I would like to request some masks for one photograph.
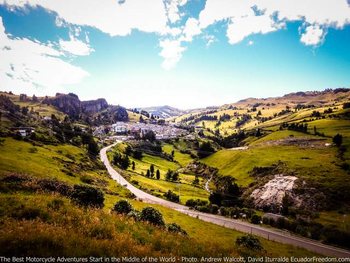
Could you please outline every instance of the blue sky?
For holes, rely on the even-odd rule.
[[[109,103],[132,107],[162,105],[170,105],[185,109],[229,103],[248,97],[262,97],[277,96],[291,92],[350,86],[350,6],[346,0],[307,0],[308,4],[300,0],[148,0],[127,0],[120,4],[116,1],[77,0],[73,1],[37,0],[20,1],[10,0],[0,0],[0,66],[1,90],[40,95],[53,95],[57,92],[74,92],[82,99],[106,98]]]

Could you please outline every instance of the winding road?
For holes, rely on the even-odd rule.
[[[103,162],[112,178],[118,183],[122,185],[132,192],[136,197],[144,202],[148,203],[161,205],[165,207],[170,208],[190,216],[228,228],[237,230],[242,232],[249,233],[271,240],[304,248],[308,250],[322,255],[346,258],[350,258],[350,251],[326,245],[316,241],[305,238],[294,236],[288,232],[275,229],[269,229],[242,221],[228,218],[222,216],[204,213],[189,209],[188,207],[159,198],[149,194],[135,187],[122,177],[111,165],[107,157],[107,151],[118,143],[118,142],[101,149],[100,154],[101,161]]]

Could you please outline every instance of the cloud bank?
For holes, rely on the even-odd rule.
[[[65,22],[72,25],[93,27],[113,37],[129,35],[134,30],[155,34],[159,36],[159,54],[163,59],[162,67],[167,70],[174,68],[193,39],[200,36],[207,42],[207,46],[215,42],[215,38],[208,33],[208,27],[223,21],[226,25],[226,35],[228,43],[234,45],[248,39],[248,46],[253,44],[249,37],[256,34],[262,35],[281,30],[286,30],[288,22],[297,21],[301,22],[300,33],[300,43],[312,47],[321,45],[326,38],[326,33],[329,28],[341,29],[350,23],[350,7],[347,0],[206,0],[204,8],[200,12],[198,18],[189,16],[181,12],[190,0],[126,0],[122,1],[110,0],[76,0],[72,1],[42,0],[0,0],[0,5],[6,5],[9,9],[18,8],[24,9],[28,6],[35,7],[39,6],[57,14],[57,20],[58,26]],[[81,80],[87,73],[83,70],[69,64],[60,59],[61,52],[79,56],[86,56],[93,52],[93,48],[72,36],[70,40],[59,40],[59,51],[52,47],[25,39],[11,39],[5,34],[2,24],[2,46],[7,43],[12,49],[1,49],[2,56],[5,56],[5,62],[1,61],[2,71],[8,78],[28,83],[32,82],[39,86],[50,84],[57,85]],[[52,84],[39,72],[47,69],[38,65],[47,66],[49,60],[52,68],[63,69],[63,72],[76,71],[75,77],[66,77],[69,79],[56,79]],[[34,56],[36,63],[16,61],[18,56],[10,53],[17,47],[17,52],[24,52],[29,45],[40,51],[35,53],[31,51],[24,58]],[[16,75],[11,70],[11,64],[16,65]]]

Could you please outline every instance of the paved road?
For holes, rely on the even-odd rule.
[[[350,258],[350,251],[326,245],[316,241],[291,235],[289,232],[282,231],[275,229],[269,229],[265,228],[245,222],[224,217],[200,212],[192,210],[185,206],[168,201],[154,196],[144,192],[132,185],[126,180],[116,171],[112,167],[108,160],[106,151],[118,143],[116,143],[101,149],[100,154],[101,160],[107,168],[108,172],[114,180],[128,189],[139,199],[146,203],[157,204],[170,208],[190,216],[198,218],[204,221],[213,223],[228,228],[237,230],[242,232],[249,233],[271,240],[282,243],[289,244],[296,246],[301,247],[316,253],[328,256],[343,257]]]

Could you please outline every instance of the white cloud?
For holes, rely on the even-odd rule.
[[[183,14],[180,13],[179,8],[181,6],[185,5],[187,2],[187,0],[164,0],[164,2],[166,9],[167,16],[170,22],[170,23],[174,23],[178,22],[181,18]]]
[[[38,95],[42,95],[51,94],[55,92],[64,90],[64,85],[77,83],[90,74],[80,68],[72,65],[66,62],[61,59],[62,53],[52,47],[52,44],[43,44],[37,41],[33,41],[25,38],[11,38],[5,33],[5,29],[2,22],[2,18],[0,16],[0,77],[2,80],[0,85],[2,90],[10,90],[16,92],[26,92],[30,94],[34,93]]]
[[[249,41],[248,41],[247,45],[250,46],[252,46],[254,43],[255,42],[251,40]]]
[[[329,26],[338,28],[342,28],[346,24],[350,24],[350,8],[347,0],[292,0],[294,1],[286,0],[255,0],[254,2],[260,9],[264,9],[269,14],[278,13],[278,20],[283,20],[284,19],[290,21],[304,21],[310,24],[316,24]]]
[[[251,0],[238,0],[234,1],[230,0],[220,0],[222,1],[214,0],[207,0],[204,8],[201,12],[199,16],[200,27],[204,29],[205,28],[217,22],[235,17],[240,17],[255,14],[251,8]]]
[[[43,0],[0,0],[0,4],[6,4],[11,7],[15,6],[25,8],[26,5],[34,6],[40,6],[51,11],[56,12],[61,19],[71,24],[94,27],[112,36],[124,36],[130,34],[132,29],[137,29],[144,32],[155,33],[163,33],[166,29],[167,19],[165,7],[162,0],[149,0],[145,1],[133,0],[128,0],[121,4],[114,0],[75,0],[71,1]]]
[[[46,0],[0,0],[0,4],[7,4],[10,9],[17,7],[24,8],[28,5],[33,6],[39,6],[59,14],[56,22],[57,26],[67,25],[90,26],[98,29],[112,36],[124,36],[130,34],[133,28],[144,32],[159,34],[162,38],[159,45],[163,49],[159,54],[165,59],[162,66],[168,69],[174,67],[181,57],[185,49],[182,44],[192,41],[194,36],[205,34],[208,27],[218,22],[223,21],[227,23],[226,35],[230,44],[236,44],[253,34],[264,34],[282,29],[288,21],[299,21],[307,25],[305,32],[301,34],[300,41],[306,45],[316,46],[324,41],[325,33],[330,27],[339,29],[350,23],[350,7],[347,0],[212,0],[206,0],[205,7],[200,13],[198,20],[192,17],[188,18],[185,24],[181,23],[184,15],[180,10],[189,0],[128,0],[124,1],[110,0],[76,0],[70,1]],[[84,46],[83,42],[79,43],[74,40],[68,43],[61,43],[62,49],[81,55],[91,52],[88,45]],[[208,40],[207,45],[211,44],[213,40]]]
[[[173,40],[165,39],[167,40],[160,41],[160,46],[162,50],[159,55],[164,58],[164,60],[162,64],[162,67],[167,70],[174,68],[178,61],[181,59],[183,51],[187,48],[181,46],[181,42],[178,40]]]
[[[232,18],[230,23],[228,26],[226,35],[227,35],[230,44],[235,44],[241,42],[245,38],[250,35],[259,33],[264,34],[277,30],[280,26],[269,16],[265,15],[257,16],[250,15],[250,16],[236,18]]]
[[[318,26],[327,27],[341,28],[350,23],[350,7],[347,0],[253,0],[239,0],[235,1],[227,0],[207,0],[205,7],[201,12],[199,16],[200,27],[203,29],[217,22],[226,20],[230,22],[227,29],[227,35],[231,44],[235,44],[241,41],[246,37],[250,35],[259,33],[263,34],[274,31],[283,27],[285,22],[290,21],[302,21],[312,26],[309,31],[301,36],[303,38],[302,43],[306,41],[312,45],[318,45],[323,38],[324,34],[320,35],[320,30],[323,30]],[[306,40],[312,33],[315,41],[308,41]],[[254,13],[254,8],[258,9],[260,14]],[[319,41],[315,40],[318,33]]]
[[[191,42],[194,36],[201,34],[201,29],[200,29],[198,20],[193,18],[189,18],[186,22],[183,32],[184,36],[183,36],[182,40],[187,42]]]
[[[306,45],[316,46],[323,42],[325,35],[325,33],[323,29],[318,25],[313,25],[306,27],[306,28],[305,32],[301,35],[301,37],[300,41]]]
[[[206,47],[208,47],[213,43],[217,41],[216,38],[212,35],[205,35],[204,38],[207,42],[206,45]]]
[[[84,42],[77,39],[73,36],[71,34],[70,39],[71,40],[64,40],[60,39],[59,41],[60,49],[64,51],[77,56],[86,56],[90,54],[90,53],[94,51],[89,45]]]

